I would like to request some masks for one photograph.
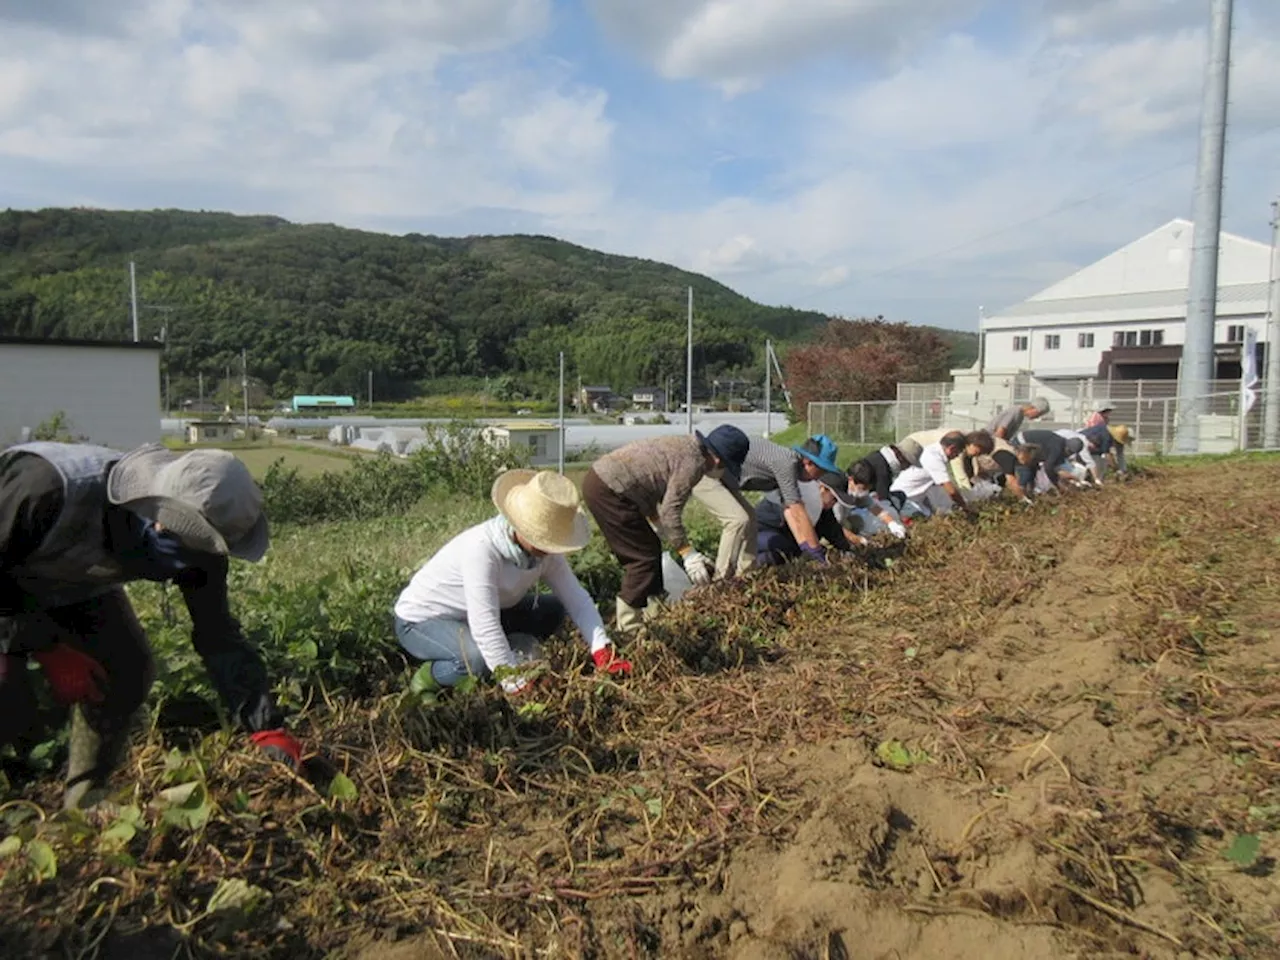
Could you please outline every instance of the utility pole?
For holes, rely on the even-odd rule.
[[[560,474],[564,474],[565,452],[565,414],[564,393],[565,361],[564,352],[560,351],[559,356],[558,418],[558,470]]]
[[[201,409],[203,405],[203,375],[201,371],[198,375],[198,399]]]
[[[766,440],[771,434],[771,416],[772,368],[771,363],[772,347],[771,340],[766,340],[765,351],[765,365],[766,369],[765,386],[765,403],[766,423],[764,433]]]
[[[139,341],[139,327],[135,261],[130,261],[129,265],[130,275],[132,324],[133,340],[135,343]]]
[[[1280,446],[1280,200],[1272,202],[1272,236],[1269,278],[1268,317],[1266,332],[1267,369],[1264,390],[1265,407],[1264,422],[1264,446],[1271,449]]]
[[[1179,401],[1174,450],[1186,454],[1198,452],[1199,424],[1214,373],[1214,356],[1219,240],[1229,82],[1233,0],[1212,0],[1212,17],[1209,35],[1209,50],[1204,82],[1196,189],[1194,201],[1194,237],[1190,270],[1185,337],[1178,383]]]
[[[249,440],[249,410],[248,389],[249,383],[247,373],[247,349],[242,348],[242,378],[243,400],[245,431],[245,439]]]
[[[693,422],[694,417],[693,410],[693,288],[689,285],[688,292],[687,327],[686,401],[687,405],[687,432],[690,436],[694,433]]]
[[[226,398],[224,408],[229,419],[231,419],[231,401],[234,396],[231,377],[231,365],[228,361],[226,365],[226,384],[225,388],[226,392]]]
[[[368,398],[369,406],[372,407],[374,402],[373,387],[373,370],[368,370]]]

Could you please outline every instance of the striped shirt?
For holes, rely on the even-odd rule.
[[[790,449],[765,439],[753,437],[749,442],[749,449],[742,465],[739,489],[749,491],[778,491],[784,506],[802,502],[802,496],[799,484],[801,461],[800,455]]]

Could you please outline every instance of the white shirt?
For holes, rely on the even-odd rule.
[[[953,482],[949,461],[940,443],[935,442],[923,448],[920,458],[920,467],[908,467],[902,471],[892,485],[891,489],[902,493],[911,500],[926,495],[933,486]]]
[[[510,540],[506,521],[497,516],[456,536],[421,567],[400,595],[394,607],[395,615],[412,624],[432,619],[465,620],[489,670],[502,666],[515,667],[520,662],[512,650],[500,622],[500,610],[516,605],[541,580],[547,584],[595,651],[610,642],[596,607],[561,554],[538,558],[527,570],[506,557],[512,551],[500,538]]]

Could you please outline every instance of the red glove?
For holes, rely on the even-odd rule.
[[[101,664],[91,656],[65,643],[57,643],[52,648],[32,654],[33,658],[40,664],[51,686],[54,697],[61,705],[69,705],[85,702],[102,703],[107,676]]]
[[[617,657],[614,649],[611,645],[600,648],[592,654],[592,658],[598,671],[602,671],[616,677],[630,677],[632,670],[632,664],[628,660]]]
[[[300,766],[302,748],[300,743],[283,728],[268,730],[256,732],[250,736],[250,741],[265,751],[271,758],[288,765],[296,771]]]

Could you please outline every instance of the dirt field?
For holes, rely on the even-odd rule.
[[[422,710],[390,685],[377,703],[331,703],[306,715],[358,787],[358,800],[324,800],[238,752],[212,751],[207,784],[220,809],[197,837],[142,836],[129,870],[85,853],[56,882],[8,894],[14,949],[77,952],[96,936],[106,956],[170,956],[178,945],[198,955],[339,956],[370,960],[522,956],[968,960],[1280,957],[1280,892],[1274,874],[1280,822],[1280,460],[1157,467],[1154,475],[1061,502],[920,527],[904,556],[892,550],[821,573],[801,568],[715,589],[677,609],[635,653],[639,675],[623,689],[581,673],[582,653],[568,643],[552,651],[557,677],[544,701],[517,714],[496,693],[463,697]],[[227,877],[270,892],[269,905],[230,929],[204,907]],[[164,745],[155,736],[131,764],[144,783],[163,781]]]

